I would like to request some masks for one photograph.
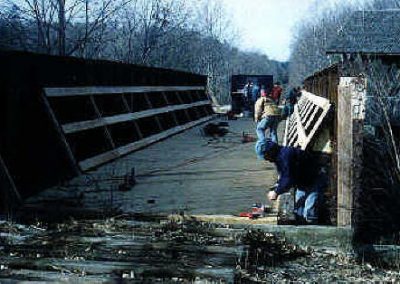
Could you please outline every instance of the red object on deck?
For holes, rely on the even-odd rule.
[[[239,217],[247,217],[252,218],[253,214],[249,212],[241,212],[239,215]]]

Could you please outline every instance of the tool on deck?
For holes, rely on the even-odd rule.
[[[256,142],[258,140],[255,137],[245,132],[242,132],[242,143]]]

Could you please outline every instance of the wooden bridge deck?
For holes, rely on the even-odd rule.
[[[67,184],[47,190],[27,202],[31,204],[43,205],[43,202],[50,204],[56,200],[63,201],[68,200],[86,208],[100,209],[118,208],[124,212],[135,213],[158,213],[169,214],[183,210],[190,214],[207,214],[236,215],[240,212],[249,209],[253,203],[258,202],[266,203],[266,189],[276,181],[274,166],[266,162],[257,160],[254,151],[254,142],[248,143],[242,143],[242,131],[255,135],[254,130],[255,124],[249,119],[241,119],[236,121],[229,121],[229,132],[226,136],[218,138],[206,137],[201,133],[202,125],[191,129],[100,167],[86,175],[74,179]],[[124,192],[117,190],[123,176],[135,166],[137,183],[131,190]]]

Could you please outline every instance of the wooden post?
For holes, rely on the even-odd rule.
[[[81,172],[79,168],[78,169],[78,164],[70,147],[69,144],[66,139],[65,134],[62,129],[61,125],[59,123],[47,97],[43,92],[40,97],[47,111],[49,117],[53,123],[54,127],[57,132],[59,136],[60,142],[65,150],[66,150],[68,159],[69,159],[71,166],[75,175],[80,175]]]
[[[21,196],[17,189],[11,176],[1,155],[0,156],[0,191],[2,203],[1,201],[0,206],[0,212],[9,213],[13,209],[16,204],[21,204],[22,200]]]
[[[104,124],[103,128],[106,139],[110,144],[110,145],[114,150],[116,147],[116,146],[109,130],[106,124],[105,126]],[[90,95],[89,98],[92,105],[94,109],[98,119],[100,119],[102,118],[102,114],[99,109],[97,105],[93,95]]]
[[[137,122],[134,120],[133,119],[132,123],[135,129],[137,136],[138,134],[139,140],[142,139],[143,139],[143,134],[142,134]],[[121,96],[123,103],[123,104],[126,110],[130,113],[134,112],[133,111],[129,104],[124,96],[124,95]]]
[[[184,104],[184,102],[179,92],[175,92],[176,95],[178,99],[181,104]],[[192,120],[189,114],[187,109],[184,109],[185,116],[186,116],[188,121],[191,121]]]
[[[177,118],[175,112],[171,112],[175,125],[175,126],[179,126],[179,123]],[[172,104],[168,99],[168,98],[165,92],[163,92],[161,93],[168,106]]]
[[[337,226],[352,226],[352,221],[355,195],[360,189],[360,177],[362,165],[362,152],[363,124],[365,113],[365,79],[358,77],[341,77],[339,82],[338,97],[337,120],[337,151],[338,155],[337,168]]]
[[[160,120],[158,116],[156,115],[155,114],[154,118],[157,125],[159,129],[159,132],[162,132],[163,130],[163,128]],[[149,98],[147,93],[144,93],[144,97],[150,109],[153,109],[154,108]]]

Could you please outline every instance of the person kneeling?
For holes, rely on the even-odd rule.
[[[299,223],[312,224],[317,224],[320,220],[321,207],[323,200],[323,193],[327,185],[328,180],[325,168],[320,166],[318,162],[318,156],[313,153],[302,150],[298,148],[281,146],[270,140],[259,140],[256,144],[256,153],[259,158],[275,163],[279,176],[276,188],[268,193],[269,200],[276,200],[279,195],[288,191],[292,188],[296,188],[295,201],[295,208],[294,212]]]

